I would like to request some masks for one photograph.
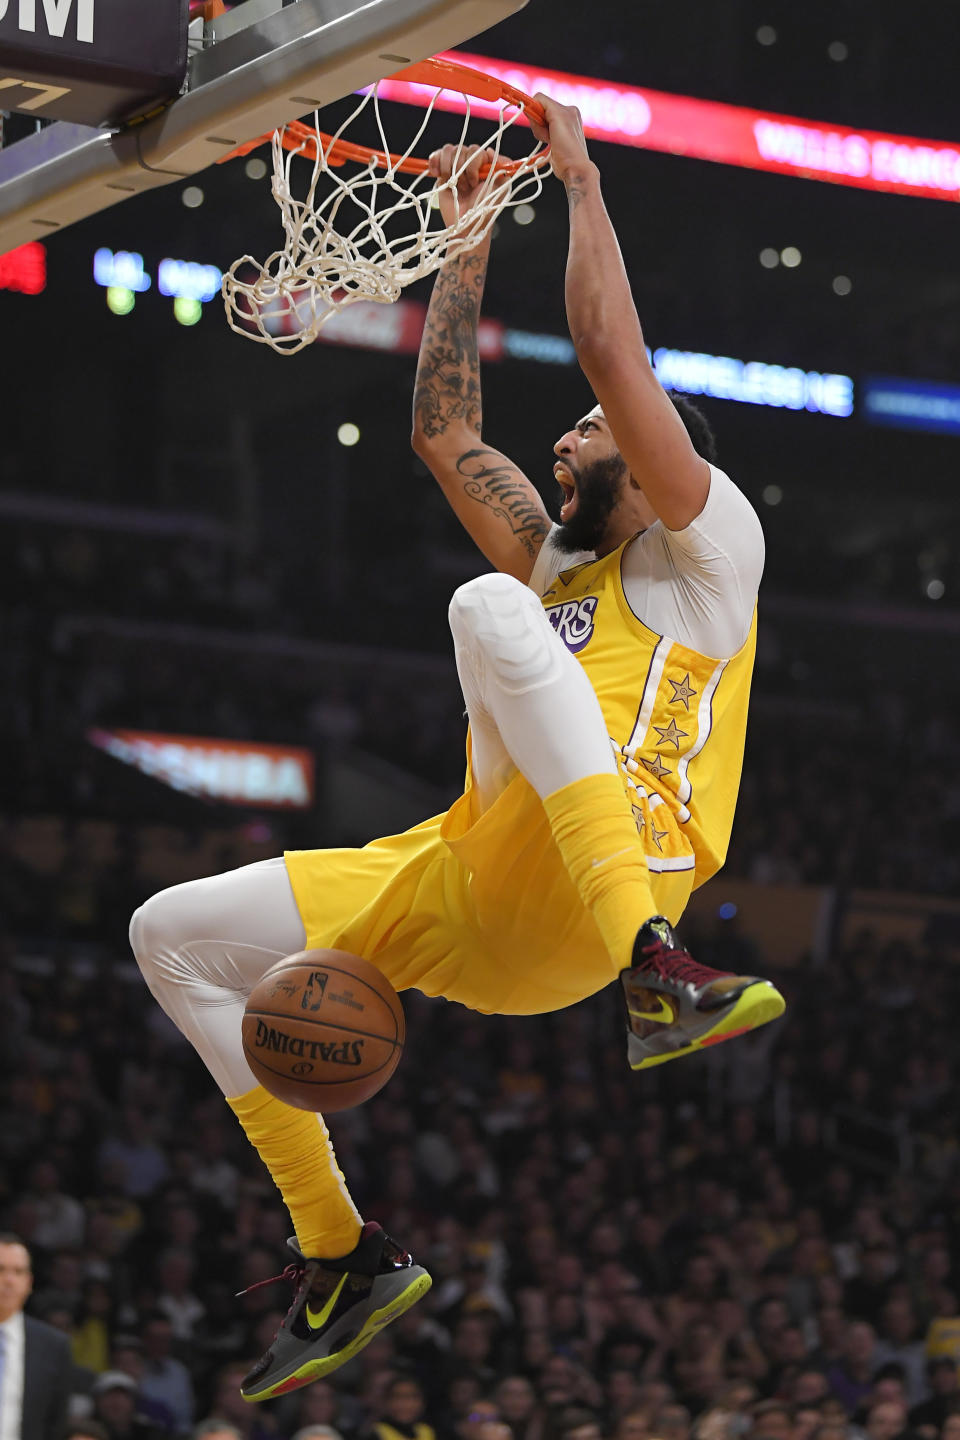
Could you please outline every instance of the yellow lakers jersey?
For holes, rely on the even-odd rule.
[[[630,608],[622,585],[621,563],[627,542],[606,557],[562,571],[541,599],[552,627],[585,669],[602,708],[611,741],[644,845],[651,873],[694,869],[696,887],[720,869],[727,851],[742,768],[749,695],[756,643],[756,611],[746,641],[735,655],[726,661],[708,657],[651,630]]]

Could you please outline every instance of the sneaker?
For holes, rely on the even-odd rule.
[[[304,1257],[293,1238],[287,1242],[297,1259],[278,1278],[288,1279],[296,1286],[293,1301],[268,1351],[241,1381],[241,1394],[247,1401],[262,1401],[305,1386],[345,1364],[383,1329],[424,1295],[432,1284],[431,1277],[373,1221],[363,1227],[357,1247],[347,1255],[333,1260]]]
[[[628,1016],[628,1062],[633,1070],[649,1068],[739,1036],[782,1015],[786,1005],[782,996],[770,981],[718,971],[697,963],[679,941],[666,919],[657,915],[641,927],[634,943],[633,966],[620,972]]]

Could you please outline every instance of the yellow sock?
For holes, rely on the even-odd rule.
[[[642,841],[620,779],[616,774],[597,773],[574,782],[546,797],[543,803],[561,855],[586,907],[593,915],[606,946],[618,970],[631,965],[634,939],[642,924],[657,913]]]
[[[363,1222],[350,1197],[343,1175],[338,1166],[322,1116],[290,1107],[259,1086],[241,1096],[227,1099],[248,1137],[264,1161],[288,1208],[301,1251],[308,1257],[335,1258],[350,1252],[357,1244]]]

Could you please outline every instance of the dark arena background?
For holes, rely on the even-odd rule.
[[[591,141],[657,370],[700,403],[718,435],[720,461],[758,509],[768,541],[755,680],[740,802],[726,868],[693,897],[681,935],[707,965],[773,977],[789,1000],[785,1019],[707,1055],[632,1076],[613,993],[539,1020],[490,1019],[407,992],[407,1051],[391,1084],[366,1106],[330,1118],[331,1133],[361,1210],[398,1234],[435,1277],[431,1294],[333,1377],[261,1407],[240,1400],[237,1379],[267,1344],[290,1298],[282,1283],[233,1295],[281,1270],[289,1222],[276,1191],[200,1063],[151,1000],[127,946],[128,917],[155,890],[299,847],[362,843],[444,809],[463,783],[464,721],[445,612],[452,589],[485,567],[409,444],[412,379],[429,282],[288,360],[232,334],[207,281],[243,253],[265,256],[280,238],[262,151],[105,210],[0,261],[0,946],[0,1228],[30,1246],[36,1280],[28,1311],[70,1336],[71,1429],[42,1439],[148,1440],[193,1434],[279,1440],[959,1440],[960,1200],[956,1035],[960,1005],[960,248],[957,8],[949,4],[695,0],[676,6],[537,0],[463,48],[495,60],[792,118],[764,138],[793,173]],[[552,180],[530,212],[500,219],[485,301],[484,435],[523,466],[556,510],[551,445],[592,403],[567,339],[562,298],[568,215],[561,186]],[[900,191],[861,185],[863,131],[889,137],[883,161]],[[36,126],[21,114],[4,121],[7,142]]]

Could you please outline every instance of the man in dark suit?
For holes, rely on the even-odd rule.
[[[16,1234],[0,1234],[0,1440],[57,1440],[65,1426],[73,1366],[67,1337],[60,1331],[22,1312],[32,1288],[33,1278],[29,1251]]]

